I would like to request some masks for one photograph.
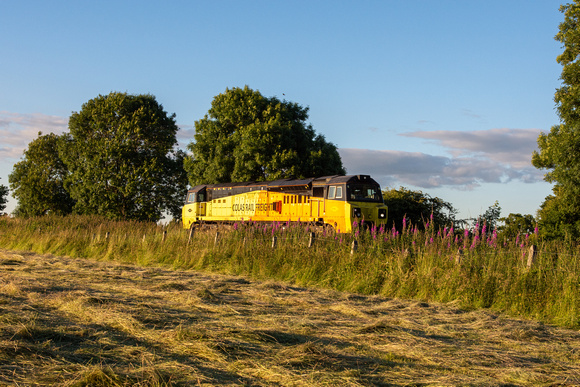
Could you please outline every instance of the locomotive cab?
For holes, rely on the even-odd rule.
[[[184,222],[184,227],[189,228],[194,223],[198,222],[200,217],[206,216],[207,202],[207,186],[205,185],[194,187],[188,191],[185,204],[182,210],[182,218]]]
[[[317,179],[313,185],[324,184],[326,193],[325,218],[323,222],[332,226],[341,232],[348,232],[352,231],[356,224],[372,227],[372,226],[385,225],[387,220],[387,208],[384,204],[380,185],[368,175],[351,175],[347,176],[333,176]]]
[[[347,194],[348,200],[351,204],[351,221],[357,221],[362,222],[368,226],[371,225],[385,224],[387,219],[387,208],[384,204],[382,193],[379,184],[373,181],[368,182],[363,180],[362,182],[357,182],[347,185]],[[369,176],[367,180],[372,180]]]

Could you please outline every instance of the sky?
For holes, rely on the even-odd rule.
[[[559,11],[561,0],[416,0],[396,0],[192,1],[60,1],[0,0],[0,184],[6,185],[14,164],[20,160],[29,142],[42,134],[67,132],[68,118],[91,99],[114,91],[153,95],[169,114],[176,114],[179,144],[184,149],[193,139],[195,121],[205,117],[213,98],[228,88],[248,86],[268,97],[274,96],[309,108],[308,124],[337,146],[348,174],[369,174],[385,188],[407,187],[450,202],[461,219],[476,217],[498,201],[504,217],[510,213],[535,214],[552,187],[542,179],[545,172],[531,166],[531,154],[536,148],[538,135],[559,123],[553,96],[560,83],[561,66],[555,61],[563,46],[553,39],[564,16]],[[17,201],[11,197],[6,211],[14,210]]]

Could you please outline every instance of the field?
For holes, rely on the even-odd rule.
[[[580,385],[580,262],[577,243],[570,241],[546,242],[531,234],[505,241],[484,228],[469,231],[435,230],[427,225],[425,232],[411,226],[403,230],[370,229],[340,235],[290,224],[263,225],[250,222],[231,225],[229,229],[199,230],[192,234],[174,224],[165,226],[135,222],[115,222],[97,217],[46,217],[29,219],[0,218],[0,384],[15,385],[105,386],[234,385],[332,386],[409,385]]]
[[[294,286],[280,282],[252,280],[248,278],[90,260],[0,250],[0,384],[13,385],[109,386],[217,385],[352,386],[386,385],[580,385],[580,334],[575,330],[561,328],[481,310],[464,310],[453,304],[431,303]]]

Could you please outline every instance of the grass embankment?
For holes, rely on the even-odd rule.
[[[216,239],[216,230],[195,232],[190,242],[188,232],[173,224],[165,228],[151,224],[135,222],[112,222],[96,217],[72,217],[47,217],[24,220],[3,218],[0,222],[0,246],[9,249],[131,263],[146,266],[161,265],[179,269],[191,269],[285,281],[302,286],[314,286],[344,291],[437,302],[457,301],[462,308],[487,308],[562,326],[576,328],[580,326],[580,260],[576,244],[562,242],[542,243],[535,235],[519,237],[509,242],[499,241],[494,233],[455,233],[451,230],[436,230],[427,226],[427,231],[418,231],[409,226],[401,233],[392,230],[376,229],[341,235],[318,233],[313,246],[309,248],[310,229],[293,225],[235,224],[230,231],[221,231]],[[527,268],[529,249],[533,245],[537,246],[534,264]],[[358,241],[358,250],[352,255],[352,240]],[[273,237],[277,238],[274,249]]]
[[[580,335],[579,331],[546,325],[534,321],[513,319],[482,309],[467,311],[458,307],[457,303],[439,304],[294,286],[272,281],[261,282],[249,278],[73,258],[0,250],[0,385],[27,386],[306,386],[498,386],[580,386]]]

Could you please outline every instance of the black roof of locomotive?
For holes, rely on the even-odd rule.
[[[336,184],[360,182],[379,185],[378,183],[368,175],[334,175],[332,176],[328,176],[315,178],[301,179],[284,179],[272,181],[256,182],[250,182],[207,184],[198,185],[189,189],[189,192],[197,192],[205,188],[213,190],[245,189],[258,190],[274,190],[277,188],[284,188],[299,187],[307,189],[312,186],[320,186]]]

